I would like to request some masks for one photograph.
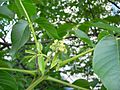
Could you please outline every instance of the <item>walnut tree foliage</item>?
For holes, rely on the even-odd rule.
[[[66,87],[70,87],[76,90],[119,90],[120,86],[120,50],[120,28],[119,30],[120,20],[119,12],[120,8],[118,4],[119,4],[119,0],[0,0],[0,90],[65,90]],[[75,76],[78,75],[80,79],[71,78],[71,76]],[[67,77],[63,78],[64,74]],[[70,81],[67,79],[72,79]]]

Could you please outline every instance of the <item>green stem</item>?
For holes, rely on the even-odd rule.
[[[35,88],[33,87],[35,87],[40,83],[48,77],[46,76],[42,76],[39,78],[29,86],[26,90],[31,90]]]
[[[0,70],[13,71],[15,71],[28,74],[35,75],[35,71],[36,73],[35,69],[34,71],[26,70],[17,69],[5,68],[0,68]]]
[[[56,79],[52,77],[48,76],[46,80],[54,81],[55,82],[60,83],[64,85],[66,85],[77,89],[84,90],[90,90],[88,89],[74,85],[60,80]]]
[[[21,6],[25,14],[28,21],[29,25],[31,29],[31,31],[33,35],[36,45],[37,45],[37,38],[36,37],[34,28],[31,21],[29,16],[21,0],[19,0]]]
[[[63,66],[70,62],[71,62],[84,55],[93,51],[94,49],[95,48],[91,49],[85,52],[79,54],[71,58],[64,61],[60,63],[60,66]]]

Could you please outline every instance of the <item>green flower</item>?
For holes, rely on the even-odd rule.
[[[57,41],[59,40],[54,40],[54,42],[50,47],[53,51],[58,52],[62,52],[67,53],[67,50],[63,41],[61,40]]]

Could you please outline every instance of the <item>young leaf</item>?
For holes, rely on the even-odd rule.
[[[46,30],[47,33],[49,37],[56,39],[59,39],[59,37],[56,29],[52,24],[48,22],[46,18],[40,17],[42,18],[37,19],[36,21],[40,26],[41,27]]]
[[[37,43],[37,49],[38,53],[42,53],[41,52],[43,48],[42,44],[38,42]]]
[[[33,56],[27,61],[30,62],[36,58],[36,55]]]
[[[0,90],[1,90],[1,88],[4,90],[18,90],[18,89],[15,79],[8,73],[4,71],[0,71],[0,87],[1,85]]]
[[[59,61],[59,59],[55,59],[57,60],[52,60],[51,66],[50,69],[51,69],[57,65]]]
[[[51,69],[55,66],[57,65],[59,60],[56,58],[58,58],[58,54],[60,53],[56,53],[51,63],[50,69]]]
[[[120,60],[120,40],[115,38],[114,36],[107,36],[105,37],[96,45],[93,58],[93,67],[94,71],[98,76],[101,80],[106,88],[109,90],[119,90],[120,88],[120,63],[119,64]]]
[[[42,56],[38,56],[38,62],[39,70],[41,71],[42,75],[44,75],[45,69],[45,64],[44,57]]]
[[[30,31],[29,30],[27,21],[21,20],[19,20],[18,23],[16,23],[13,27],[11,35],[12,47],[11,53],[13,54],[13,57],[15,53],[28,41],[30,35]]]
[[[30,50],[25,50],[26,53],[33,54],[33,55],[36,54],[34,51]]]
[[[87,34],[80,30],[75,30],[75,35],[82,40],[88,44],[88,45],[93,46],[93,44],[91,40],[90,39]]]

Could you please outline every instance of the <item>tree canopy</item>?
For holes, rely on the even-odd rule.
[[[120,86],[120,50],[120,27],[119,29],[120,21],[120,6],[119,0],[0,0],[0,90],[65,90],[70,87],[76,90],[119,90]]]

